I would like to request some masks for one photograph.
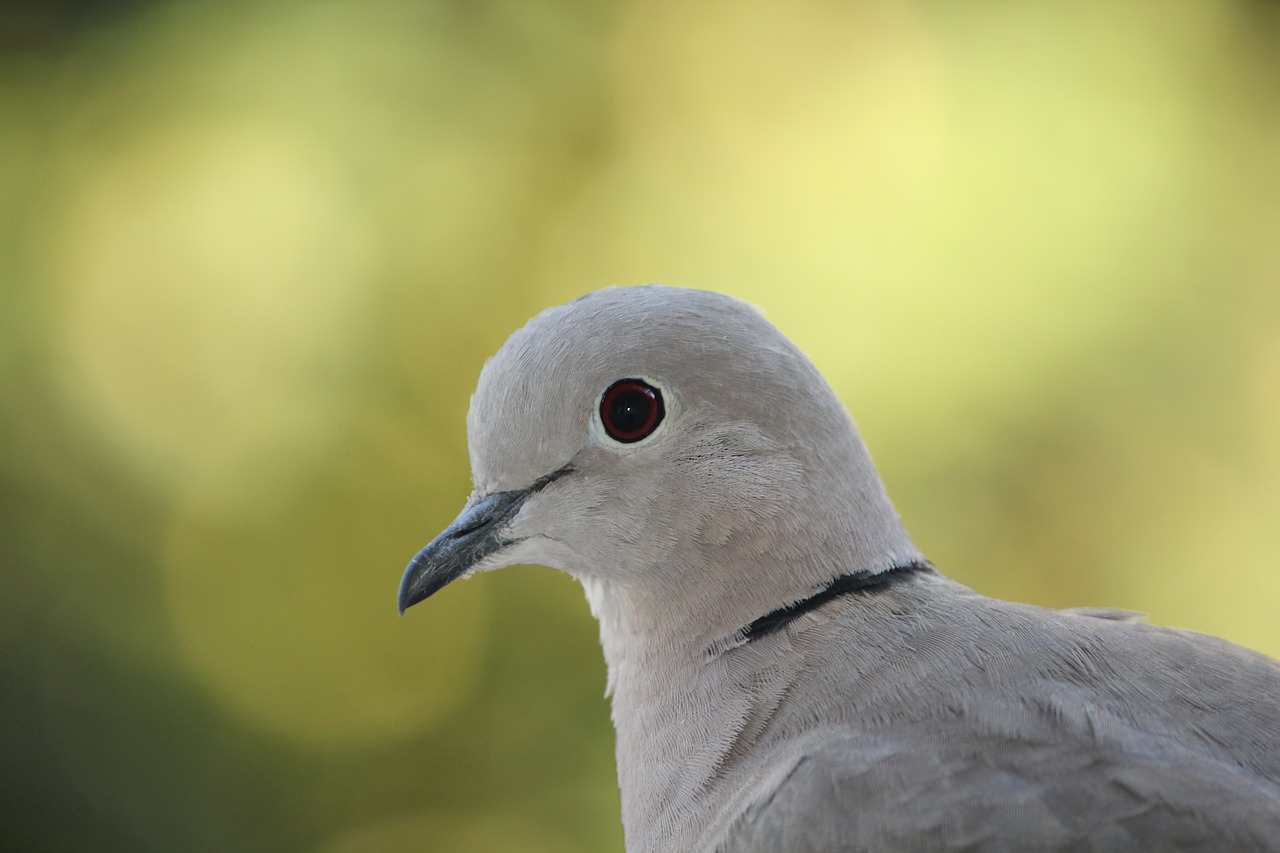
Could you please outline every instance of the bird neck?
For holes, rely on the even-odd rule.
[[[771,693],[746,688],[760,681],[751,671],[758,660],[755,644],[838,598],[874,594],[899,581],[933,571],[912,548],[904,557],[881,566],[830,577],[816,584],[805,581],[777,588],[790,590],[761,598],[748,597],[744,606],[727,606],[723,587],[701,594],[695,585],[683,595],[657,596],[604,581],[583,581],[601,628],[601,640],[607,664],[613,721],[617,732],[617,766],[629,850],[700,849],[707,816],[689,813],[684,804],[730,801],[733,792],[719,792],[745,722],[763,716],[758,704],[772,702],[784,687],[778,682]],[[767,666],[774,681],[795,677]]]

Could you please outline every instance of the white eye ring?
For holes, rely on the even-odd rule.
[[[647,376],[638,374],[623,377],[611,383],[595,398],[588,432],[595,443],[614,451],[627,452],[648,445],[663,433],[672,414],[674,398],[666,382]],[[626,407],[618,410],[629,418],[636,415],[631,410],[636,404],[645,405],[646,398],[653,409],[639,412],[639,420],[633,424],[606,426],[606,405]],[[629,394],[632,406],[626,406]],[[635,434],[635,438],[627,438],[631,434]]]

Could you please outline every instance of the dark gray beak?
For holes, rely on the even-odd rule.
[[[572,465],[565,465],[524,488],[473,497],[452,524],[414,557],[402,577],[398,597],[398,606],[400,614],[413,605],[427,598],[449,583],[471,570],[487,557],[517,541],[506,536],[507,527],[526,501],[554,481],[573,472]]]
[[[531,488],[473,497],[452,524],[415,556],[405,571],[399,587],[398,606],[401,615],[409,607],[427,598],[452,581],[462,576],[485,558],[513,542],[504,536],[506,526],[535,489]]]

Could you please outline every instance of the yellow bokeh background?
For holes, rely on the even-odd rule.
[[[482,361],[530,315],[599,286],[657,281],[720,290],[756,303],[812,356],[854,413],[909,529],[941,569],[986,593],[1053,606],[1119,606],[1280,655],[1280,64],[1280,13],[1267,3],[1189,0],[1160,3],[716,1],[706,3],[298,2],[203,4],[137,0],[104,4],[58,3],[0,12],[0,627],[5,850],[619,850],[622,843],[602,661],[581,590],[548,569],[519,569],[457,585],[398,620],[394,601],[401,568],[460,508],[469,490],[463,421]]]

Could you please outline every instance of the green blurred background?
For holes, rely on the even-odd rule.
[[[943,570],[987,593],[1055,606],[1118,605],[1280,655],[1280,9],[1265,2],[675,2],[166,2],[5,4],[0,23],[0,839],[4,850],[257,851],[593,851],[622,849],[610,726],[595,627],[575,583],[547,569],[519,569],[461,584],[397,619],[394,594],[405,562],[453,517],[469,490],[463,415],[482,360],[531,314],[603,284],[658,281],[727,291],[758,304],[813,357],[851,407],[916,540]]]

